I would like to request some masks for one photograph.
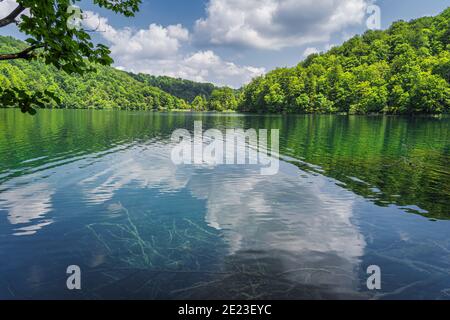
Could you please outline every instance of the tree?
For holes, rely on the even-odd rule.
[[[35,0],[17,0],[17,7],[5,17],[0,20],[0,28],[15,23],[20,31],[29,36],[26,40],[27,45],[15,52],[0,53],[0,61],[21,59],[30,60],[38,58],[51,65],[70,74],[82,74],[94,70],[94,64],[109,65],[113,62],[110,56],[110,50],[103,44],[94,45],[88,32],[82,29],[74,28],[68,22],[73,13],[69,8],[81,0],[40,0],[38,5]],[[59,103],[59,99],[55,94],[48,90],[30,93],[18,88],[13,87],[8,89],[0,89],[0,105],[5,106],[19,106],[23,112],[35,113],[33,106],[41,107],[53,100]],[[141,0],[92,0],[98,6],[129,17],[134,15],[138,11]]]
[[[53,108],[82,108],[115,109],[150,110],[161,108],[171,109],[176,108],[189,108],[185,102],[159,89],[136,80],[127,73],[108,66],[96,65],[96,72],[88,72],[81,75],[75,73],[71,74],[58,70],[52,65],[47,65],[38,59],[30,60],[18,59],[0,63],[0,86],[1,90],[21,89],[25,95],[40,92],[47,89],[54,94],[59,101],[58,103],[52,99],[38,107]],[[0,52],[11,52],[20,50],[24,43],[11,37],[0,36]]]
[[[285,103],[286,98],[281,86],[279,83],[273,83],[275,84],[269,86],[268,92],[264,97],[265,102],[267,105],[268,109],[272,112],[278,113],[283,111],[283,107]]]
[[[263,76],[257,78],[244,87],[238,109],[246,112],[269,113],[327,113],[342,112],[363,114],[372,113],[416,114],[423,113],[446,113],[450,111],[450,20],[450,7],[436,17],[425,17],[408,22],[402,21],[396,22],[387,31],[369,31],[361,36],[356,36],[339,46],[333,48],[326,53],[310,55],[294,68],[282,68],[274,70]]]
[[[227,87],[223,87],[225,88],[216,89],[212,92],[211,97],[208,103],[208,108],[211,110],[219,111],[236,110],[238,103],[233,89]]]
[[[205,97],[201,96],[197,96],[192,103],[192,106],[193,110],[198,111],[203,111],[207,109],[207,101]]]
[[[212,83],[200,83],[188,80],[174,78],[166,76],[155,76],[141,73],[136,75],[131,73],[128,73],[137,80],[155,87],[157,87],[170,94],[181,99],[183,99],[189,103],[192,103],[197,96],[202,96],[209,100],[213,90],[217,88]]]

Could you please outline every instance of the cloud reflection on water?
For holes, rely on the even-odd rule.
[[[326,177],[307,174],[290,164],[282,163],[281,171],[278,175],[270,177],[259,175],[258,167],[220,166],[182,166],[176,167],[170,162],[169,150],[156,153],[152,149],[132,154],[121,154],[119,159],[115,155],[115,165],[94,176],[79,182],[89,204],[101,204],[114,198],[118,191],[128,186],[143,188],[157,188],[161,194],[183,190],[189,190],[193,197],[204,200],[206,204],[205,223],[220,232],[228,247],[228,256],[232,260],[237,258],[240,263],[246,263],[239,256],[249,257],[246,252],[260,252],[256,260],[263,261],[269,259],[276,260],[268,262],[267,268],[276,268],[276,272],[291,281],[307,283],[311,281],[319,287],[323,285],[333,286],[348,293],[357,291],[357,268],[365,246],[364,238],[358,229],[352,222],[354,195],[331,182]],[[308,279],[299,279],[295,269],[310,270]]]
[[[43,219],[52,209],[52,203],[51,198],[54,192],[51,188],[50,185],[44,182],[40,182],[33,184],[25,185],[13,188],[1,193],[0,194],[0,210],[8,211],[7,218],[10,224],[15,225],[21,225],[17,229],[16,227],[14,235],[32,235],[45,226],[49,225],[54,221],[51,219]]]
[[[53,216],[44,219],[52,211],[52,197],[68,187],[80,190],[84,203],[89,206],[107,205],[108,210],[119,211],[123,209],[116,204],[120,199],[120,191],[127,187],[137,188],[144,196],[147,189],[156,190],[162,195],[188,189],[193,198],[204,200],[206,204],[205,223],[218,232],[228,248],[224,263],[231,265],[274,274],[279,279],[302,286],[311,285],[320,289],[333,287],[341,293],[349,294],[357,291],[357,268],[365,246],[365,241],[359,230],[352,222],[354,195],[331,182],[325,177],[304,173],[291,164],[282,163],[280,173],[274,176],[260,176],[258,166],[176,166],[170,161],[170,147],[157,144],[138,146],[107,155],[93,162],[85,159],[35,174],[34,181],[41,181],[15,188],[1,194],[0,209],[8,211],[8,219],[11,224],[29,224],[19,230],[24,235],[34,234],[51,223],[55,217],[62,219],[63,211],[53,212]],[[64,173],[73,171],[77,167],[77,179],[66,180]],[[174,209],[182,212],[185,208],[179,207]]]

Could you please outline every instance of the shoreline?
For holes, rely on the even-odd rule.
[[[45,110],[57,111],[64,110],[72,110],[95,111],[114,112],[118,111],[150,113],[169,114],[171,113],[176,114],[180,114],[184,113],[191,114],[237,115],[266,116],[281,116],[285,117],[292,116],[349,116],[368,117],[407,117],[412,118],[416,117],[437,118],[441,118],[450,116],[450,113],[430,114],[425,113],[409,114],[372,113],[365,114],[339,113],[256,113],[244,112],[236,110],[218,111],[201,111],[180,109],[162,110],[128,109],[119,109],[115,108],[113,109],[79,108],[42,108],[40,109],[36,109],[37,112]],[[20,110],[20,107],[0,107],[0,110]]]

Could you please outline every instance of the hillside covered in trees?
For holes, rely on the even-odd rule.
[[[155,110],[188,109],[188,104],[183,100],[175,97],[157,88],[147,85],[132,78],[126,73],[110,67],[96,66],[97,72],[89,73],[82,76],[70,75],[51,66],[46,65],[38,60],[29,61],[23,60],[0,62],[0,88],[5,89],[12,87],[19,88],[30,92],[50,90],[62,101],[57,106],[55,102],[50,103],[49,107],[65,108],[128,109]],[[0,37],[0,52],[18,52],[27,45],[11,37]]]
[[[201,83],[183,79],[179,79],[165,76],[154,76],[146,74],[137,74],[129,73],[130,76],[139,81],[151,86],[156,87],[176,97],[184,100],[190,104],[192,110],[197,111],[229,111],[236,110],[239,102],[239,91],[228,87],[217,87],[210,83]]]
[[[450,98],[450,7],[436,17],[426,17],[408,22],[401,21],[394,23],[387,31],[368,31],[364,35],[355,37],[323,54],[313,54],[294,68],[279,68],[264,76],[257,78],[244,88],[238,110],[245,112],[270,113],[337,113],[341,112],[361,114],[374,113],[403,114],[436,113],[449,113]]]
[[[0,91],[10,88],[17,88],[28,92],[51,91],[62,103],[50,102],[47,107],[143,110],[162,110],[226,111],[233,110],[256,113],[342,113],[363,114],[374,113],[401,114],[448,113],[450,109],[450,7],[436,17],[426,17],[408,22],[401,21],[394,23],[387,31],[369,31],[361,36],[356,36],[341,45],[321,54],[312,54],[294,68],[279,68],[255,79],[249,84],[238,90],[225,87],[219,88],[207,83],[198,83],[187,80],[123,72],[111,67],[96,66],[98,71],[81,76],[69,75],[51,66],[46,65],[38,59],[30,61],[22,60],[0,61]],[[10,37],[0,37],[0,53],[18,52],[27,47],[25,43]]]
[[[211,97],[212,93],[216,88],[213,84],[209,83],[200,83],[188,80],[163,76],[155,76],[141,73],[137,74],[129,73],[129,75],[139,81],[147,84],[151,86],[159,88],[168,93],[174,96],[182,99],[190,103],[194,101],[197,96],[201,96],[207,99]]]
[[[121,71],[111,67],[96,65],[96,72],[86,74],[82,76],[76,75],[70,75],[51,66],[46,65],[38,59],[30,61],[18,60],[0,62],[0,89],[17,88],[31,93],[49,90],[62,102],[58,104],[53,101],[48,104],[48,108],[105,109],[148,110],[168,111],[174,110],[215,111],[225,111],[236,110],[238,103],[238,95],[236,90],[227,87],[219,88],[212,84],[195,82],[167,77],[157,77],[141,74],[137,75]],[[11,37],[0,36],[0,52],[17,52],[26,47],[25,43]]]

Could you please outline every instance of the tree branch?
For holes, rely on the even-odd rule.
[[[31,59],[33,56],[33,51],[39,48],[43,47],[43,45],[34,45],[36,46],[32,46],[20,52],[11,54],[0,54],[0,61],[5,60],[24,59]]]
[[[25,9],[26,8],[19,4],[8,16],[2,19],[0,19],[0,28],[16,22],[16,19]]]

